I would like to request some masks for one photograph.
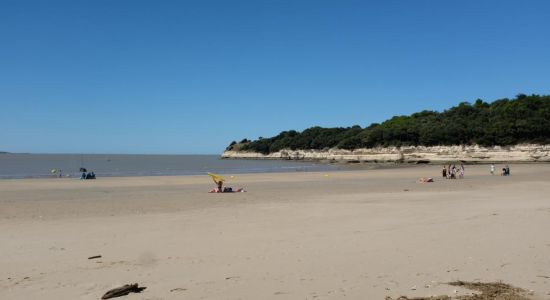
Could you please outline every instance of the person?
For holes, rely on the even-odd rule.
[[[217,181],[216,180],[217,187],[210,191],[209,193],[225,193],[242,192],[246,192],[243,188],[239,188],[235,190],[231,187],[223,187],[223,181],[221,180]]]
[[[86,172],[82,172],[82,173],[80,177],[81,181],[82,180],[86,179]]]
[[[453,165],[451,171],[451,179],[456,179],[456,167],[457,166]]]
[[[462,179],[464,178],[465,168],[463,164],[461,164],[459,172],[459,178]]]
[[[223,184],[223,180],[214,180],[216,184],[216,188],[212,189],[209,193],[220,193],[224,192]]]
[[[508,165],[505,165],[502,169],[502,174],[500,175],[505,176],[509,176],[510,174],[510,169]]]
[[[429,177],[423,177],[419,178],[418,182],[421,183],[427,183],[434,182],[433,178]]]
[[[443,166],[442,173],[442,177],[445,178],[447,177],[447,171],[445,166]]]
[[[62,178],[62,171],[60,168],[58,171],[58,177],[61,178]]]
[[[491,175],[494,175],[495,167],[495,165],[493,164],[491,164],[490,171]]]

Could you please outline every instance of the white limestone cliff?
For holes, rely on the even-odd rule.
[[[222,158],[239,159],[272,159],[295,160],[324,160],[364,162],[405,162],[409,163],[420,162],[446,162],[453,161],[476,162],[550,162],[550,145],[522,144],[521,145],[509,146],[484,147],[475,145],[465,146],[433,146],[429,147],[421,146],[391,147],[381,147],[364,149],[348,150],[339,149],[317,150],[284,150],[266,155],[254,152],[234,151],[226,151],[222,154]]]

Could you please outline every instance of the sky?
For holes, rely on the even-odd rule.
[[[231,141],[273,136],[284,130],[302,130],[314,126],[331,127],[366,126],[392,117],[427,110],[441,111],[464,101],[473,102],[479,98],[489,102],[519,94],[550,94],[550,1],[541,0],[493,1],[387,1],[318,0],[312,1],[145,1],[129,0],[107,1],[59,1],[1,0],[0,10],[0,151],[45,153],[220,154]]]

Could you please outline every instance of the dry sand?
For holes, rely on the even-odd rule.
[[[461,180],[440,180],[440,166],[420,166],[412,168],[321,173],[252,174],[236,175],[229,185],[246,187],[248,193],[208,194],[213,184],[207,176],[102,178],[85,181],[73,179],[0,180],[0,299],[98,299],[109,289],[135,282],[148,288],[141,293],[125,296],[119,299],[374,299],[439,295],[465,295],[473,292],[463,287],[444,284],[453,281],[504,282],[529,291],[531,299],[550,299],[550,164],[511,165],[512,177],[490,176],[488,165],[466,166],[466,178]],[[416,183],[417,178],[426,176],[434,177],[435,183]],[[95,255],[102,255],[99,259],[87,259]]]

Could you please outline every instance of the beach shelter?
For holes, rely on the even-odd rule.
[[[219,181],[224,182],[225,180],[222,176],[215,174],[211,173],[207,173],[213,180],[217,185]]]

